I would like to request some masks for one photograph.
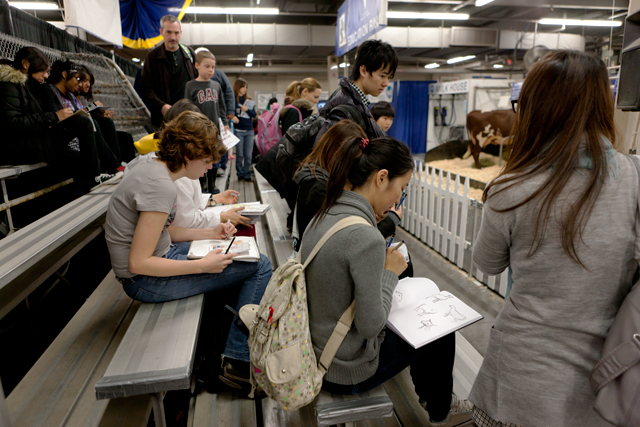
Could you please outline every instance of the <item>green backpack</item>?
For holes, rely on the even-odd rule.
[[[331,227],[313,249],[303,266],[300,262],[300,252],[297,259],[290,259],[275,271],[262,298],[260,305],[244,305],[240,311],[240,317],[250,331],[248,342],[250,351],[252,393],[251,398],[256,385],[277,402],[286,411],[294,411],[312,402],[321,389],[322,380],[346,335],[349,331],[355,315],[355,300],[341,317],[325,347],[318,363],[313,349],[309,327],[306,285],[304,271],[325,243],[337,232],[347,227],[358,224],[372,225],[361,217],[351,216],[340,221]]]

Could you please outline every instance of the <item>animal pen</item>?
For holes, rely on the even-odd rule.
[[[479,201],[469,197],[471,179],[429,166],[421,161],[416,161],[412,177],[407,189],[407,195],[401,224],[404,229],[438,252],[461,269],[502,296],[506,297],[508,278],[508,268],[496,277],[485,274],[478,270],[472,261],[473,244],[479,231],[482,218],[483,204]]]

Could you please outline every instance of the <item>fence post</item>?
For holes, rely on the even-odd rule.
[[[473,259],[473,253],[475,240],[476,236],[477,218],[477,206],[478,202],[474,199],[469,199],[469,203],[473,208],[473,216],[472,235],[470,244],[469,248],[471,252],[471,261],[468,276],[470,279],[472,276],[472,272],[474,264]],[[466,179],[469,181],[469,178]]]
[[[468,223],[469,197],[469,185],[470,179],[467,177],[464,184],[463,196],[461,199],[461,218],[460,222],[461,226],[459,239],[458,242],[458,253],[457,264],[460,269],[463,269],[464,265],[464,255],[466,247],[466,236]]]
[[[452,215],[451,232],[449,236],[450,243],[449,250],[447,257],[451,262],[455,262],[455,248],[457,240],[458,224],[458,218],[459,202],[460,198],[459,191],[460,185],[459,174],[456,174],[454,182],[454,191],[452,205]]]
[[[448,253],[449,229],[449,223],[450,207],[452,200],[452,194],[450,190],[451,179],[450,178],[451,174],[448,170],[446,173],[445,187],[445,191],[443,191],[443,195],[445,196],[443,200],[444,204],[444,217],[442,222],[443,226],[442,231],[442,240],[440,253],[446,258]]]

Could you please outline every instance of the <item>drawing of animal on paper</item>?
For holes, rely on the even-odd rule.
[[[432,299],[432,303],[437,303],[435,302],[443,301],[449,299],[454,298],[453,295],[449,294],[439,293],[435,293],[437,294],[432,295],[433,301]]]
[[[436,326],[432,321],[431,319],[426,319],[428,320],[421,320],[421,326],[418,327],[418,329],[426,329],[426,331],[430,331],[431,327]]]
[[[428,314],[433,314],[437,313],[437,310],[433,309],[426,304],[422,304],[417,307],[413,310],[417,313],[417,315],[421,317]]]
[[[466,316],[457,311],[456,307],[454,305],[450,305],[450,308],[448,312],[444,314],[444,317],[451,316],[454,322],[462,321],[466,320]]]
[[[396,291],[393,294],[393,296],[397,302],[402,302],[403,296],[402,292]]]

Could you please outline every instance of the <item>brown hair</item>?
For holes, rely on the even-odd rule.
[[[246,80],[242,78],[237,78],[234,84],[233,89],[234,94],[237,102],[239,102],[239,92],[242,87],[248,87],[248,84]],[[245,99],[250,99],[247,92],[247,94],[245,94]]]
[[[584,267],[577,254],[576,241],[580,237],[589,218],[608,173],[608,166],[601,138],[607,138],[615,146],[616,138],[613,98],[605,65],[601,60],[581,52],[564,50],[549,53],[534,65],[524,82],[519,98],[518,108],[512,134],[512,152],[506,165],[497,178],[486,187],[483,196],[483,203],[495,195],[540,174],[548,174],[546,181],[528,197],[513,206],[494,210],[498,212],[508,212],[526,204],[539,197],[536,207],[539,211],[536,221],[534,237],[529,255],[533,255],[541,245],[549,221],[554,214],[555,203],[570,179],[579,162],[578,149],[584,141],[593,161],[593,167],[585,173],[589,175],[589,181],[575,202],[562,218],[558,218],[562,232],[562,245],[565,253],[574,261]],[[499,184],[502,188],[492,192],[493,187]]]
[[[207,117],[198,112],[184,111],[175,118],[164,125],[160,135],[158,158],[166,163],[171,172],[176,172],[186,165],[186,159],[191,160],[212,158],[214,163],[219,161],[226,149],[219,137],[217,128]]]
[[[304,89],[307,89],[308,92],[312,92],[318,89],[322,89],[321,85],[316,79],[310,78],[306,78],[299,82],[297,81],[292,82],[288,87],[285,94],[287,98],[288,96],[291,102],[295,100],[300,98]]]
[[[205,49],[201,49],[203,50],[199,50],[196,54],[195,62],[199,64],[201,64],[204,59],[210,59],[215,61],[216,60],[214,55],[209,51]]]
[[[351,120],[341,120],[330,128],[321,138],[316,145],[313,150],[302,162],[296,173],[304,166],[308,166],[312,174],[317,178],[316,169],[318,166],[331,174],[331,166],[336,153],[346,139],[357,137],[363,139],[367,138],[366,134],[358,124]]]

